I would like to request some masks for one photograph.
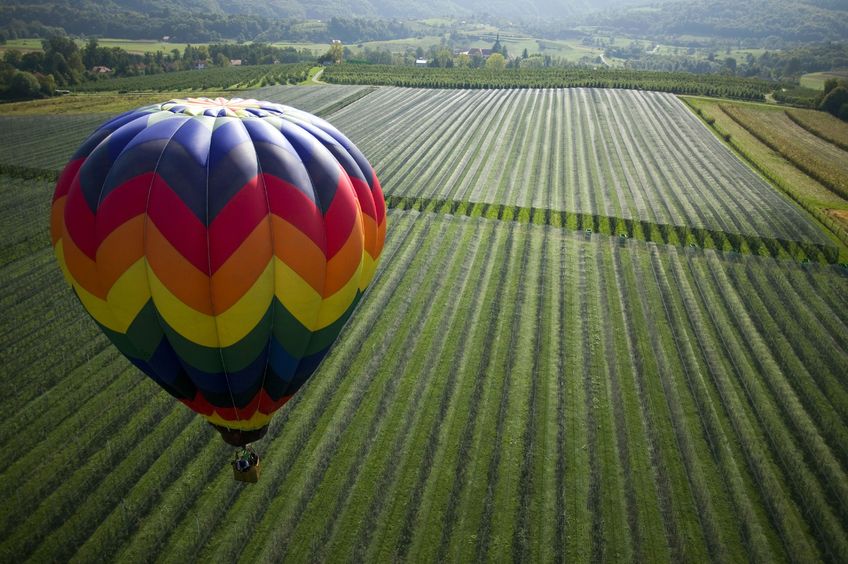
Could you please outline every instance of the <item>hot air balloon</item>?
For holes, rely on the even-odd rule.
[[[386,234],[385,202],[375,172],[361,152],[343,135],[323,119],[287,106],[258,100],[186,98],[140,108],[107,121],[86,140],[61,173],[54,194],[51,217],[52,242],[61,270],[85,309],[122,354],[169,393],[213,424],[229,444],[242,446],[264,436],[273,413],[286,403],[314,372],[343,327],[374,274]]]

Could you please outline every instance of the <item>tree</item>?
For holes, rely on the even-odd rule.
[[[506,65],[506,61],[503,55],[499,53],[495,53],[490,55],[485,64],[486,69],[493,70],[503,70]]]
[[[340,64],[343,60],[345,48],[344,47],[340,40],[333,40],[330,45],[327,55],[329,56],[329,60],[333,61],[336,64]]]
[[[4,52],[4,61],[8,64],[14,67],[18,68],[20,65],[22,56],[21,52],[15,49],[10,49]]]
[[[219,52],[215,57],[214,63],[216,66],[223,67],[230,65],[230,61],[228,57],[223,53]]]
[[[848,89],[843,84],[834,88],[825,96],[820,105],[820,109],[828,112],[835,116],[839,114],[841,107],[844,104],[848,103]]]
[[[737,62],[735,58],[731,57],[726,57],[724,63],[725,68],[727,68],[730,72],[735,74],[737,67]]]
[[[524,48],[523,52],[522,53],[522,59],[528,59],[529,56],[527,48]]]
[[[37,78],[31,73],[23,71],[17,71],[12,77],[8,90],[10,95],[17,98],[34,98],[39,96],[41,87]]]

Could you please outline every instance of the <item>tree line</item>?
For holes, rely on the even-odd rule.
[[[141,54],[131,53],[119,47],[107,47],[100,45],[97,39],[92,38],[81,48],[71,37],[53,36],[42,41],[42,51],[21,52],[15,49],[6,50],[0,63],[0,99],[29,99],[54,95],[57,90],[79,87],[87,82],[105,80],[117,77],[143,76],[201,68],[230,66],[232,61],[242,65],[264,65],[313,62],[317,55],[308,49],[299,50],[292,47],[279,48],[264,43],[236,44],[187,45],[181,50],[176,47],[168,52],[158,51]]]

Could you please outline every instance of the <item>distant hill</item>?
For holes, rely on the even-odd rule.
[[[598,9],[604,9],[616,5],[643,4],[651,0],[532,0],[521,2],[510,0],[159,0],[84,0],[80,1],[64,0],[4,0],[3,5],[21,7],[74,6],[81,10],[95,9],[111,13],[128,12],[156,16],[163,13],[188,12],[193,14],[250,15],[278,18],[304,18],[318,19],[334,17],[405,18],[428,18],[442,16],[460,17],[485,14],[493,17],[523,19],[546,18],[562,18]]]
[[[758,39],[777,38],[782,40],[799,42],[844,41],[848,38],[848,2],[843,0],[725,0],[677,0],[636,7],[603,12],[587,18],[590,23],[621,32],[652,37],[693,35],[734,39],[754,38]]]

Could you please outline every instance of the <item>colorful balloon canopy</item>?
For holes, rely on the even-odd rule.
[[[246,432],[265,429],[274,411],[283,405],[312,374],[338,335],[373,276],[386,233],[385,204],[379,182],[370,164],[352,143],[325,120],[287,106],[257,100],[188,98],[137,109],[115,118],[99,127],[73,156],[61,174],[54,195],[51,223],[52,239],[58,262],[84,307],[122,354],[171,394],[219,427]]]

